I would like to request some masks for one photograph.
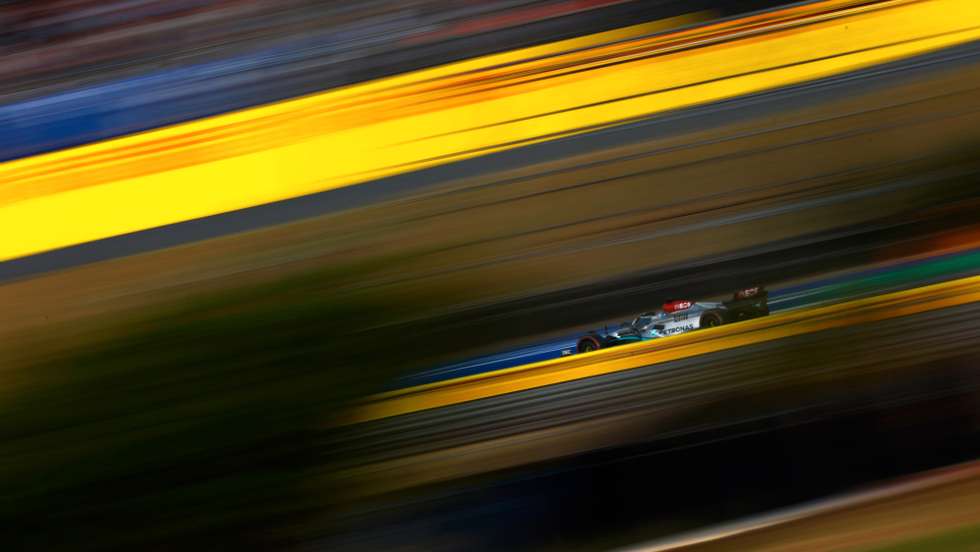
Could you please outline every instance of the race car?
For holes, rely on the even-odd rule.
[[[639,315],[631,321],[622,323],[619,327],[610,331],[608,329],[591,331],[577,341],[576,352],[583,353],[609,347],[670,336],[695,330],[768,315],[768,293],[762,286],[738,290],[730,301],[714,302],[694,302],[686,300],[675,300],[666,302],[661,309]]]

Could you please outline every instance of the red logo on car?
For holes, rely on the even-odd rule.
[[[663,304],[663,310],[668,313],[674,312],[674,311],[687,309],[692,306],[692,302],[688,301],[674,301]]]

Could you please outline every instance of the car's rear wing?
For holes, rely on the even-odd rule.
[[[739,309],[751,309],[768,311],[768,292],[763,285],[749,288],[745,288],[734,292],[732,300],[722,302],[727,308],[732,310]]]

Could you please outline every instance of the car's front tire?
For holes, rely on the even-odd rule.
[[[578,341],[577,350],[580,353],[585,353],[595,351],[599,349],[600,345],[598,341],[594,338],[590,337],[586,337]]]

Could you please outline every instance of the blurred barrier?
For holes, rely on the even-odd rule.
[[[758,343],[830,329],[852,326],[980,301],[980,276],[977,276],[825,307],[798,310],[703,331],[578,355],[386,393],[363,405],[347,422],[358,423],[430,409],[622,371]]]
[[[359,65],[363,60],[345,57],[335,41],[328,40],[321,44],[305,39],[216,60],[177,67],[159,69],[147,74],[79,87],[41,97],[35,97],[0,106],[0,125],[17,131],[0,134],[0,161],[16,159],[224,113],[348,84],[359,73],[354,70],[341,70],[336,66]],[[491,64],[505,63],[635,38],[702,21],[710,16],[706,13],[693,13],[591,35],[484,57],[479,60]]]
[[[970,41],[980,36],[980,6],[967,0],[889,1],[871,3],[822,2],[668,34],[515,63],[485,67],[485,61],[464,62],[103,143],[7,163],[0,168],[0,233],[19,238],[0,243],[0,260],[7,259],[354,184],[382,177],[592,130],[660,112],[788,85]]]

